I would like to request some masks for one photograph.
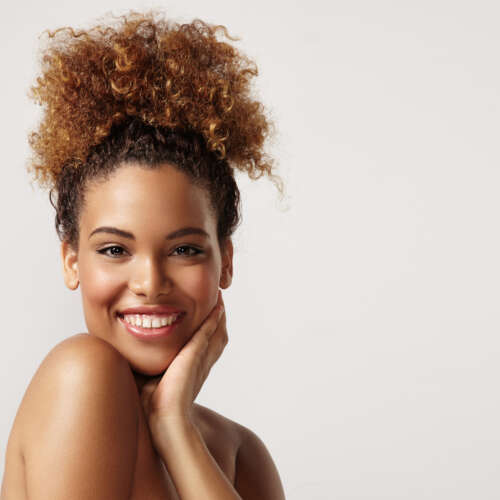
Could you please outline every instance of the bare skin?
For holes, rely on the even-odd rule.
[[[178,495],[169,473],[153,446],[149,431],[139,399],[139,392],[134,386],[132,372],[116,350],[97,338],[84,333],[69,338],[57,345],[43,361],[26,392],[17,415],[9,440],[3,498],[27,499],[50,498],[64,498],[64,492],[56,496],[61,475],[71,471],[71,464],[67,464],[68,456],[76,456],[75,469],[82,471],[80,490],[86,493],[80,498],[95,498],[90,492],[98,483],[101,492],[109,498],[128,498],[125,491],[131,491],[130,499],[177,499]],[[202,406],[195,404],[196,420],[211,452],[222,470],[233,483],[235,478],[235,459],[241,436],[237,424]],[[121,406],[115,397],[108,400],[106,415],[98,411],[103,402],[95,398],[95,389],[80,397],[74,397],[74,385],[87,382],[94,389],[97,385],[115,395],[119,392],[125,397]],[[68,381],[68,364],[79,371]],[[71,426],[51,425],[51,419],[60,422],[71,421]],[[98,437],[95,449],[91,449],[91,432]],[[61,439],[65,444],[64,458],[58,455]],[[95,414],[101,419],[89,425],[90,414]],[[110,464],[120,464],[113,479]],[[117,429],[116,422],[127,423],[126,414],[130,424]],[[81,434],[74,431],[80,427],[87,427],[88,431]],[[39,424],[44,425],[45,433],[39,433]],[[98,458],[99,466],[92,470],[92,462],[96,463]],[[115,489],[121,485],[125,488],[122,492]],[[83,459],[93,459],[87,466]],[[120,375],[113,379],[109,378],[112,373]],[[103,458],[104,448],[110,454]],[[51,449],[52,442],[57,448]],[[114,438],[106,439],[110,434]],[[128,477],[130,482],[123,481]]]
[[[227,341],[224,319],[215,321],[214,308],[218,301],[218,289],[229,287],[232,275],[232,246],[229,240],[220,248],[216,235],[216,223],[204,191],[192,185],[186,176],[168,165],[152,171],[126,164],[107,180],[89,187],[80,222],[80,244],[76,250],[63,243],[62,253],[65,282],[70,289],[81,286],[85,317],[90,333],[76,335],[58,344],[46,357],[30,383],[17,414],[9,440],[1,500],[58,498],[92,499],[169,499],[194,497],[188,486],[197,480],[209,499],[211,488],[219,487],[220,498],[283,499],[284,494],[277,470],[263,443],[248,429],[194,402],[211,366],[220,355]],[[117,316],[122,308],[144,305],[168,304],[184,310],[185,316],[172,335],[162,340],[140,341],[127,332]],[[195,352],[196,339],[202,339],[196,357],[208,364],[194,376],[193,361],[186,353]],[[168,240],[164,236],[187,226],[203,230]],[[103,231],[92,234],[97,227],[111,227],[130,232],[134,238]],[[197,433],[183,432],[184,426],[170,425],[181,421],[190,423]],[[154,408],[144,406],[146,386]],[[183,384],[166,383],[173,379]],[[186,465],[180,468],[177,458]]]

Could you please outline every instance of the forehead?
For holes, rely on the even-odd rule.
[[[126,164],[118,167],[108,178],[90,182],[86,189],[84,205],[81,214],[81,231],[89,233],[93,228],[103,225],[111,225],[136,232],[141,229],[157,228],[163,232],[188,225],[198,225],[208,232],[216,230],[216,223],[206,190],[194,184],[188,176],[174,167],[168,164],[153,168],[149,168],[134,164]]]

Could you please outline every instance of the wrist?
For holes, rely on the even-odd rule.
[[[194,445],[198,442],[205,442],[197,426],[191,420],[184,417],[163,416],[150,419],[150,431],[152,440],[155,448],[166,464],[170,463],[172,459],[178,458],[180,452]]]
[[[148,422],[151,433],[158,439],[170,439],[175,436],[190,434],[199,431],[192,417],[187,415],[170,413],[172,414],[160,414],[162,415],[152,414],[149,417]]]

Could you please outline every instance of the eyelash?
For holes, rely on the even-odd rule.
[[[108,250],[117,248],[123,251],[124,249],[120,246],[116,245],[112,245],[99,250],[98,249],[98,253],[105,255],[112,258],[117,258],[123,256],[123,254],[111,254],[107,253]],[[190,245],[182,245],[175,248],[174,252],[180,249],[187,249],[196,251],[191,255],[187,255],[187,257],[195,257],[200,254],[205,253],[202,250]],[[185,256],[183,254],[179,256]]]

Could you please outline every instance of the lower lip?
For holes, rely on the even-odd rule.
[[[177,318],[174,323],[170,325],[156,328],[144,328],[129,324],[123,317],[119,316],[118,317],[121,322],[125,327],[127,331],[135,337],[141,340],[152,340],[161,339],[169,336],[184,317],[182,312]]]

